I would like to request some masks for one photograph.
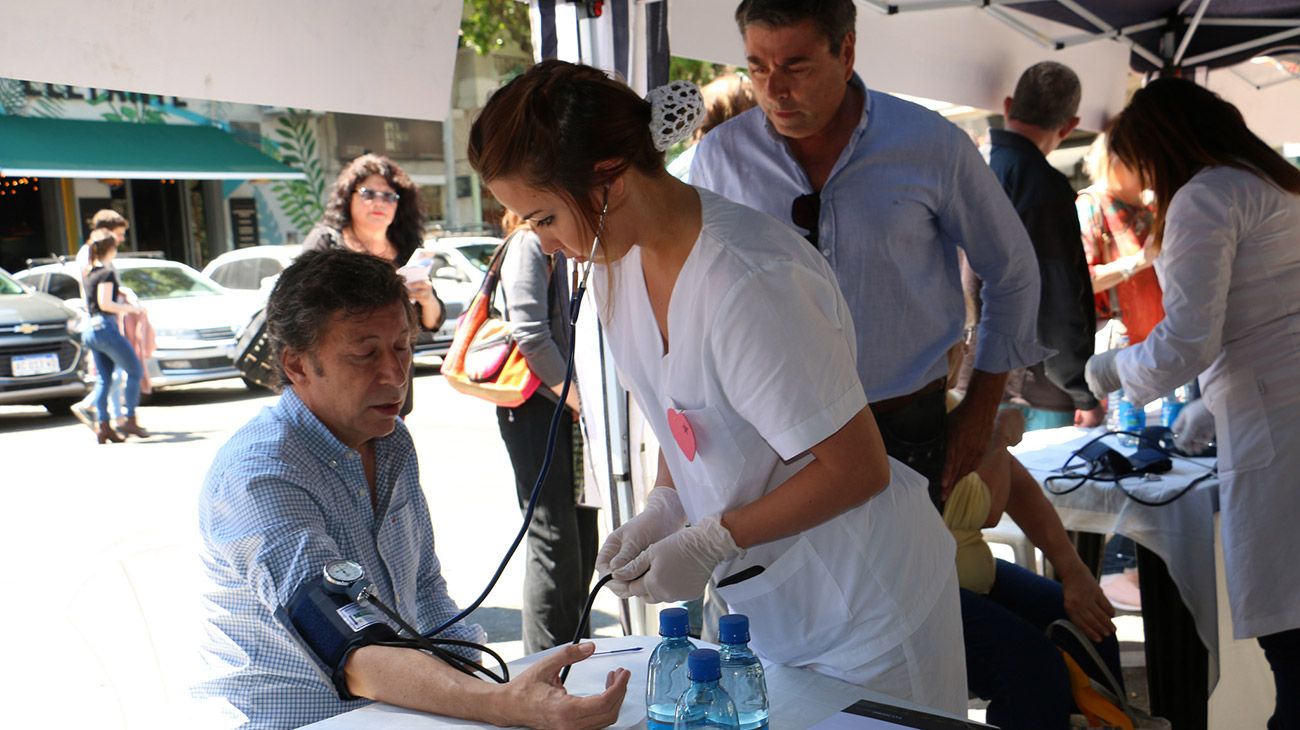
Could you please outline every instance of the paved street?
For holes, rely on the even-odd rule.
[[[70,417],[52,417],[39,407],[0,407],[0,483],[5,501],[0,516],[0,547],[10,563],[5,649],[7,685],[18,690],[20,718],[31,712],[31,719],[11,726],[174,727],[175,700],[201,668],[194,648],[198,635],[198,575],[195,503],[208,464],[231,433],[274,400],[273,394],[248,392],[239,380],[224,380],[157,394],[140,409],[140,422],[155,434],[148,440],[98,446],[90,431]],[[450,390],[432,367],[421,367],[416,378],[415,410],[408,422],[416,440],[440,558],[454,598],[464,606],[478,594],[520,526],[512,473],[490,405]],[[475,618],[508,660],[523,654],[518,640],[523,547]],[[597,634],[615,635],[617,603],[606,592],[597,603]]]

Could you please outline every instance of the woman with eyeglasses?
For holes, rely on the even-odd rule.
[[[1095,395],[1122,388],[1134,404],[1142,405],[1198,376],[1204,398],[1185,407],[1174,425],[1175,442],[1186,451],[1199,452],[1212,436],[1218,439],[1219,501],[1226,578],[1235,639],[1256,638],[1273,670],[1277,705],[1267,728],[1300,728],[1300,570],[1299,489],[1300,444],[1300,171],[1250,130],[1238,108],[1189,80],[1162,77],[1137,92],[1114,124],[1109,151],[1140,175],[1142,185],[1155,191],[1156,208],[1154,240],[1161,248],[1155,264],[1163,290],[1164,317],[1141,343],[1093,356],[1084,372]]]
[[[529,223],[546,252],[560,251],[576,262],[594,261],[590,285],[618,371],[660,442],[656,483],[640,512],[612,533],[597,555],[597,572],[612,575],[615,593],[660,602],[697,598],[712,575],[730,610],[749,616],[752,646],[769,661],[800,666],[921,704],[964,714],[967,700],[952,539],[930,502],[925,478],[887,456],[857,372],[854,322],[826,259],[788,227],[763,214],[677,180],[665,170],[663,151],[690,134],[700,110],[691,111],[692,86],[662,86],[645,99],[595,68],[546,60],[493,93],[470,132],[469,159],[499,202]]]
[[[310,231],[303,244],[303,250],[339,247],[375,256],[390,262],[396,268],[405,265],[423,241],[424,207],[417,188],[401,168],[386,157],[373,154],[365,154],[351,161],[337,176],[322,222]],[[444,308],[428,277],[418,278],[406,277],[406,285],[411,301],[415,303],[421,328],[428,331],[436,331],[443,324]],[[401,411],[402,416],[408,415],[413,408],[413,388],[407,388],[407,400]]]

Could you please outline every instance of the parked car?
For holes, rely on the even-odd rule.
[[[438,332],[433,334],[434,348],[438,355],[444,355],[450,348],[458,321],[481,286],[493,251],[501,244],[501,239],[486,237],[445,237],[425,241],[422,247],[436,254],[432,269],[436,289],[445,306],[445,320]]]
[[[85,380],[85,353],[77,333],[79,315],[54,297],[31,290],[0,269],[0,405],[38,404],[55,414],[67,414],[71,406],[84,397],[89,387]]]
[[[418,355],[444,356],[450,347],[457,319],[466,307],[482,280],[486,262],[481,267],[473,256],[482,256],[481,252],[472,247],[465,249],[431,240],[424,243],[425,248],[434,251],[436,257],[430,269],[433,285],[444,305],[446,315],[444,325],[436,332],[421,332],[415,350]],[[301,245],[262,245],[239,249],[219,255],[204,268],[204,272],[225,286],[247,291],[256,291],[263,304],[279,274],[301,251]],[[463,241],[467,244],[488,247],[487,259],[500,240],[487,238],[462,239],[450,238],[441,241]]]
[[[261,245],[241,248],[221,254],[206,265],[202,273],[228,289],[249,290],[265,290],[268,294],[278,274],[292,262],[301,251],[301,244]]]
[[[125,254],[114,260],[123,285],[133,291],[147,311],[156,333],[156,352],[146,363],[153,389],[239,376],[232,359],[238,335],[261,304],[256,294],[225,288],[187,265],[157,258],[135,257]],[[85,300],[80,273],[75,261],[62,261],[34,266],[15,275],[18,280],[38,291],[49,293],[84,314]]]

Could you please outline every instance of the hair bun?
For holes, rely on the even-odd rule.
[[[703,99],[698,87],[690,81],[678,80],[655,88],[648,93],[646,98],[652,108],[650,131],[655,148],[661,152],[665,151],[675,144],[683,141],[690,137],[702,119],[704,111]]]

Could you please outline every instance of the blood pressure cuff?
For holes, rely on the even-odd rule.
[[[351,601],[345,596],[325,590],[320,580],[310,580],[296,590],[288,604],[277,612],[277,616],[314,664],[327,682],[333,685],[342,701],[359,699],[348,691],[344,671],[344,667],[351,653],[362,646],[399,641],[398,635],[383,619],[377,609],[369,605]]]

